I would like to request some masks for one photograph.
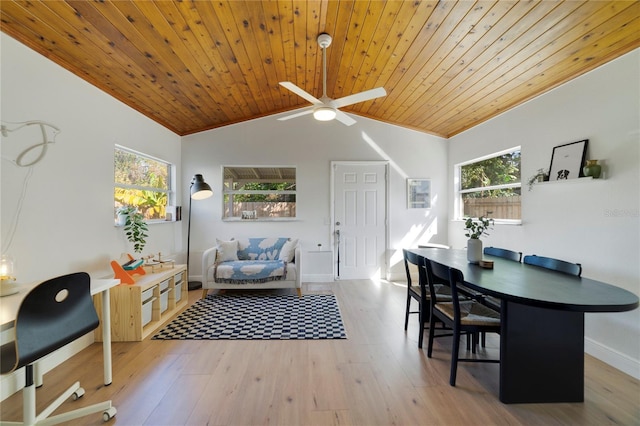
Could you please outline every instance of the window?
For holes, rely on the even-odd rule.
[[[296,169],[292,167],[248,167],[223,167],[224,180],[223,191],[223,218],[255,219],[296,218]]]
[[[510,221],[517,222],[521,221],[521,174],[520,170],[521,158],[520,146],[512,149],[494,154],[457,165],[458,219],[465,217],[490,217],[496,220],[508,222]]]
[[[172,180],[173,165],[167,162],[120,146],[116,146],[114,156],[114,216],[119,207],[126,206],[134,206],[143,214],[146,220],[165,220],[167,206],[172,200],[173,195]]]

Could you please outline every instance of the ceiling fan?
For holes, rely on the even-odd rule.
[[[279,84],[301,97],[312,103],[313,105],[293,114],[277,119],[283,121],[313,113],[315,119],[321,121],[329,121],[335,119],[348,126],[353,125],[356,121],[338,109],[342,107],[384,96],[386,96],[386,92],[384,88],[380,87],[354,94],[343,97],[335,100],[328,97],[326,93],[326,48],[332,43],[332,38],[329,34],[321,33],[316,40],[322,49],[323,69],[323,92],[322,96],[319,100],[313,96],[289,81],[281,82]]]

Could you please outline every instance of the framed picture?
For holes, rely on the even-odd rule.
[[[585,161],[588,139],[579,141],[554,147],[551,160],[549,179],[551,181],[575,179],[583,176],[582,168]]]
[[[431,199],[430,180],[424,179],[407,179],[407,189],[408,209],[418,209],[431,208]]]

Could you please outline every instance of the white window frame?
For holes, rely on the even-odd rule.
[[[115,181],[115,154],[114,157],[114,189],[119,188],[143,190],[166,193],[167,195],[167,204],[166,209],[168,210],[170,206],[175,205],[176,198],[175,194],[176,180],[176,166],[172,163],[163,159],[117,144],[114,145],[114,155],[116,149],[130,153],[134,155],[154,161],[166,164],[169,169],[167,179],[168,189],[158,188],[147,186],[124,184]],[[162,223],[166,222],[166,219],[158,219],[146,220],[145,218],[145,222],[150,223]]]
[[[298,175],[296,166],[275,166],[263,165],[259,166],[245,165],[223,165],[221,170],[222,176],[222,221],[244,221],[243,217],[233,216],[225,217],[225,196],[228,195],[232,199],[233,195],[240,194],[244,195],[255,194],[275,194],[280,195],[284,194],[295,195],[296,199],[296,216],[278,217],[265,217],[249,218],[253,221],[293,221],[297,220],[297,205],[298,201],[297,192],[297,179]],[[286,168],[295,170],[296,178],[296,190],[234,190],[228,189],[227,181],[224,177],[224,170],[227,168],[262,168],[266,169],[277,168]]]
[[[521,146],[516,146],[511,148],[500,151],[459,163],[454,165],[454,191],[455,195],[454,200],[454,220],[460,221],[464,220],[464,205],[462,199],[463,194],[468,193],[479,192],[489,190],[513,188],[522,188],[522,174],[520,182],[489,186],[480,188],[474,188],[461,190],[461,173],[462,167],[489,159],[501,156],[516,151],[521,151]],[[494,223],[499,224],[511,224],[518,225],[522,223],[522,219],[504,219],[494,218]],[[521,158],[521,168],[522,166],[522,156]]]

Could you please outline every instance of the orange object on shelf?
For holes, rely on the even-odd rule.
[[[111,265],[114,272],[114,278],[121,280],[121,284],[127,284],[131,285],[135,283],[133,276],[134,274],[145,275],[146,273],[142,265],[132,270],[125,270],[116,260],[112,260]],[[130,261],[135,259],[129,254],[127,254]]]

